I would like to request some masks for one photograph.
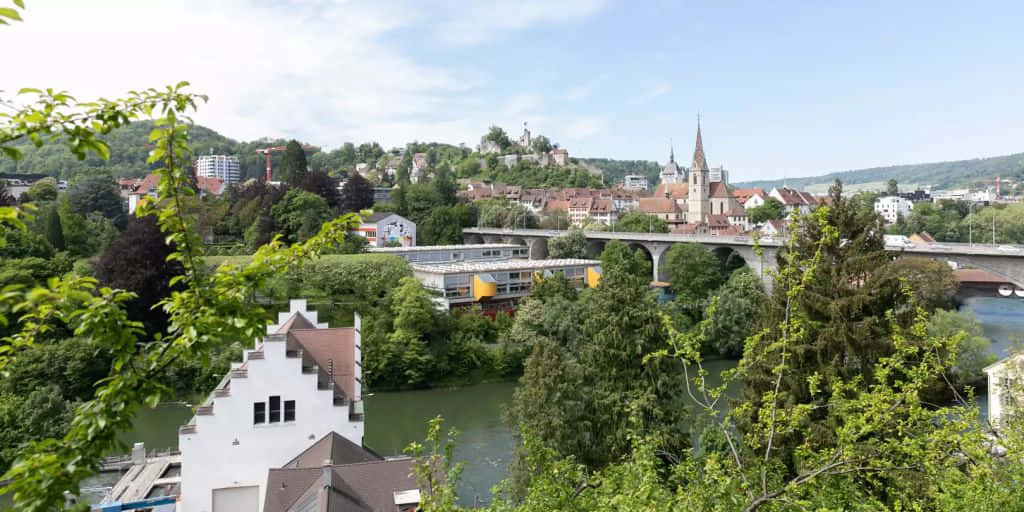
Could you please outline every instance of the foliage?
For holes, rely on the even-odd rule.
[[[43,231],[48,243],[57,251],[62,251],[66,248],[60,216],[57,210],[57,205],[54,204],[47,208],[42,215]]]
[[[58,193],[58,189],[55,180],[51,179],[42,179],[31,186],[25,194],[27,194],[28,199],[34,202],[47,202],[56,200]]]
[[[422,245],[437,245],[460,244],[463,239],[462,228],[474,225],[475,212],[467,204],[458,204],[454,206],[436,206],[430,213],[427,218],[417,225],[417,234],[418,242]]]
[[[928,320],[927,331],[929,336],[942,339],[948,339],[963,335],[954,364],[945,372],[950,385],[945,388],[947,392],[950,387],[959,391],[968,386],[977,386],[984,382],[985,376],[983,368],[996,361],[996,357],[991,351],[991,341],[984,335],[980,324],[970,311],[958,312],[954,310],[937,309]]]
[[[359,173],[353,173],[349,177],[342,188],[340,196],[340,209],[344,212],[358,212],[372,207],[374,203],[374,194],[373,185],[364,178]]]
[[[512,143],[505,131],[501,128],[497,126],[491,126],[483,139],[496,143],[501,150],[507,149]]]
[[[479,226],[483,227],[534,228],[538,226],[538,219],[531,211],[524,206],[517,204],[509,204],[506,200],[490,199],[477,202],[478,215],[477,220]]]
[[[761,311],[767,298],[760,279],[750,268],[742,268],[732,273],[726,283],[714,293],[716,304],[715,315],[708,315],[710,319],[705,332],[707,346],[721,356],[734,359],[742,356],[745,341],[757,331]]]
[[[547,153],[551,151],[553,147],[549,138],[543,135],[538,135],[532,138],[531,144],[533,151],[539,153]]]
[[[644,278],[649,279],[651,275],[651,264],[645,257],[641,249],[631,251],[625,243],[618,240],[611,240],[605,246],[600,256],[602,274],[610,272],[625,272],[640,278]]]
[[[308,171],[308,164],[306,158],[305,152],[297,140],[290,140],[287,144],[282,158],[278,168],[278,175],[280,181],[292,186],[298,186],[304,179]]]
[[[587,249],[587,240],[582,230],[578,229],[570,229],[566,234],[548,239],[548,254],[549,258],[585,258]]]
[[[917,304],[930,312],[936,309],[944,309],[952,307],[959,285],[949,265],[942,261],[910,256],[904,256],[887,262],[872,274],[870,288],[877,290],[883,290],[890,295],[898,294],[900,289],[909,283]]]
[[[760,224],[769,220],[782,219],[786,217],[785,207],[781,201],[773,197],[769,197],[759,206],[747,209],[746,212],[750,221],[755,224]]]
[[[152,335],[166,330],[168,317],[163,310],[156,307],[172,290],[170,283],[173,278],[182,274],[183,268],[179,262],[167,259],[177,248],[165,244],[165,236],[152,216],[133,219],[119,238],[113,242],[97,260],[95,266],[95,276],[103,286],[132,292],[135,296],[126,303],[126,312],[129,318],[142,323],[146,332]]]
[[[661,167],[657,162],[642,160],[617,160],[602,158],[581,158],[579,162],[596,167],[602,170],[605,182],[609,184],[614,184],[621,183],[626,175],[639,175],[647,177],[652,186],[658,179]]]
[[[657,216],[639,212],[630,212],[618,218],[613,227],[613,231],[628,232],[638,232],[669,233],[668,225],[665,220]]]
[[[341,198],[335,180],[331,178],[323,171],[316,170],[306,174],[300,183],[299,188],[323,198],[332,210],[336,210],[341,204]]]
[[[891,196],[897,196],[899,193],[898,181],[894,178],[890,178],[887,183],[886,195]]]
[[[539,227],[543,229],[550,229],[559,230],[568,229],[572,224],[567,211],[559,209],[551,212],[542,217],[539,223]]]
[[[69,188],[67,195],[72,211],[84,217],[93,212],[97,212],[112,220],[119,221],[124,214],[124,205],[117,186],[109,177],[101,176],[90,176],[80,180]]]
[[[322,224],[332,218],[333,214],[326,200],[318,195],[299,189],[291,189],[284,195],[283,199],[271,208],[271,212],[275,225],[280,228],[280,233],[287,242],[303,242],[318,232]]]
[[[727,277],[723,271],[720,261],[712,252],[699,243],[679,243],[673,245],[663,256],[660,272],[667,276],[674,295],[691,309],[698,310],[703,309],[704,300],[726,281]]]

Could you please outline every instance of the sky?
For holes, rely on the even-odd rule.
[[[0,28],[0,94],[9,99],[20,87],[53,87],[70,91],[80,98],[114,97],[128,90],[189,81],[194,91],[210,95],[193,119],[239,141],[284,136],[332,149],[346,142],[377,141],[390,148],[414,140],[476,145],[489,126],[497,124],[516,137],[524,125],[568,149],[571,156],[666,161],[671,143],[680,162],[690,162],[698,113],[709,164],[729,168],[732,181],[804,176],[883,165],[977,158],[1024,151],[1024,2],[717,2],[580,0],[398,1],[132,1],[28,0],[23,22]]]

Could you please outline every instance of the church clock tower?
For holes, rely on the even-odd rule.
[[[703,148],[699,116],[693,160],[688,176],[688,198],[687,202],[688,208],[687,222],[692,224],[707,223],[707,216],[711,213],[710,200],[710,183],[709,170]]]

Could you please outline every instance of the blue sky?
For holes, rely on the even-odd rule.
[[[0,75],[0,90],[11,91],[23,86],[60,86],[84,97],[185,80],[212,97],[195,118],[230,137],[248,140],[266,135],[293,137],[330,148],[346,141],[378,140],[388,147],[412,140],[475,144],[490,124],[499,124],[514,135],[527,120],[531,129],[561,143],[572,155],[665,161],[670,138],[681,161],[690,160],[697,112],[701,113],[709,163],[729,167],[734,180],[806,175],[880,165],[972,158],[1024,151],[1024,7],[1021,3],[913,2],[619,2],[602,0],[455,2],[284,2],[227,0],[210,4],[195,2],[30,2],[25,24],[0,29],[0,48],[33,48],[13,55],[16,72]],[[103,55],[99,63],[65,50],[73,37]],[[154,60],[154,54],[180,56],[171,62]],[[177,38],[157,36],[169,28],[179,33]]]

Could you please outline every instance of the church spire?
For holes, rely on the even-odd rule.
[[[698,122],[695,147],[693,159],[692,168],[698,170],[708,170],[708,166],[706,160],[702,140],[699,113],[698,116]]]
[[[670,138],[670,158],[669,162],[674,162],[674,148],[672,142]]]

